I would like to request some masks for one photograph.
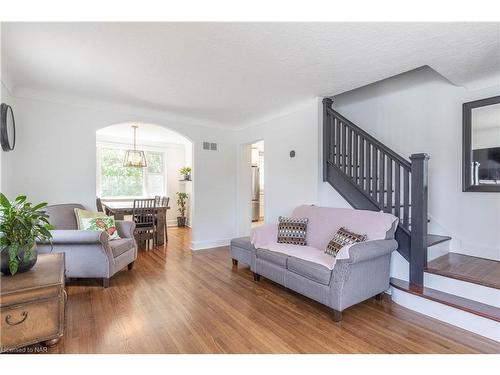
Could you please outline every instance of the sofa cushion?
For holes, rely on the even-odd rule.
[[[272,251],[265,249],[257,249],[256,254],[257,259],[261,259],[274,264],[285,268],[286,267],[287,255],[283,253]]]
[[[114,257],[116,258],[131,249],[134,248],[134,239],[130,238],[119,238],[121,239],[117,239],[110,241],[109,240],[109,245],[113,254]]]
[[[366,239],[366,235],[357,234],[348,230],[342,226],[336,233],[330,241],[325,250],[325,254],[326,253],[333,256],[337,256],[338,252],[340,251],[342,247],[352,244],[365,241]]]
[[[324,253],[324,251],[315,248],[310,246],[293,245],[289,244],[270,243],[257,250],[257,255],[259,251],[264,249],[270,252],[276,253],[286,257],[287,256],[291,256],[308,261],[312,262],[317,263],[329,269],[333,269],[336,259],[336,258]],[[338,256],[342,257],[343,254]],[[347,251],[347,257],[349,256]]]
[[[320,283],[324,285],[329,285],[331,276],[332,270],[320,264],[304,260],[299,258],[293,257],[289,257],[287,261],[287,266],[288,270],[295,273],[305,277],[313,281]]]
[[[278,229],[277,242],[281,243],[299,245],[306,245],[307,228],[308,220],[307,218],[292,218],[284,217],[280,216],[278,220]]]

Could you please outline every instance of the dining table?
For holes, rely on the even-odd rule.
[[[108,201],[106,202],[102,202],[102,206],[103,205],[107,214],[114,216],[115,220],[124,220],[125,216],[129,216],[133,215],[133,211],[134,201]],[[170,208],[170,206],[164,206],[160,205],[156,207],[157,229],[156,227],[157,234],[156,241],[157,245],[163,245],[167,237],[165,232],[166,228],[167,216],[167,212]]]

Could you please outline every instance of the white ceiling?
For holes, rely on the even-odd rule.
[[[250,124],[314,97],[338,94],[427,64],[457,85],[475,88],[500,82],[500,23],[2,23],[2,80],[15,93],[24,89],[50,91],[142,108],[154,109],[217,123],[229,127],[239,127]]]
[[[111,142],[118,142],[122,143],[133,144],[133,136],[134,134],[132,125],[137,125],[137,145],[172,144],[190,144],[189,140],[183,136],[167,128],[161,126],[141,123],[123,123],[113,125],[100,129],[96,133],[96,137],[98,141]]]

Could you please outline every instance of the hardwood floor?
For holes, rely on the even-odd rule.
[[[426,272],[453,278],[493,288],[500,289],[500,262],[492,260],[454,253],[448,253],[431,261],[426,268]]]
[[[132,271],[124,270],[112,278],[109,289],[103,289],[97,281],[90,280],[68,285],[67,321],[65,334],[58,345],[49,349],[49,353],[479,353],[500,353],[500,347],[498,343],[418,314],[392,303],[387,296],[383,301],[370,300],[346,310],[340,323],[333,322],[330,310],[325,307],[262,278],[260,282],[254,282],[250,269],[241,267],[233,267],[227,247],[193,252],[189,250],[190,236],[189,229],[169,229],[169,245],[147,252],[141,252]]]

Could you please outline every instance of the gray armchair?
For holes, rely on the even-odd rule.
[[[46,207],[46,211],[49,216],[49,220],[55,229],[51,231],[53,236],[52,241],[53,247],[45,243],[40,243],[37,248],[39,253],[64,252],[66,264],[66,276],[76,278],[102,278],[104,288],[109,287],[109,279],[116,273],[127,266],[130,271],[137,257],[137,247],[134,237],[135,223],[128,221],[115,221],[120,239],[110,241],[108,233],[101,231],[78,230],[74,208],[85,209],[81,204],[61,204]]]

